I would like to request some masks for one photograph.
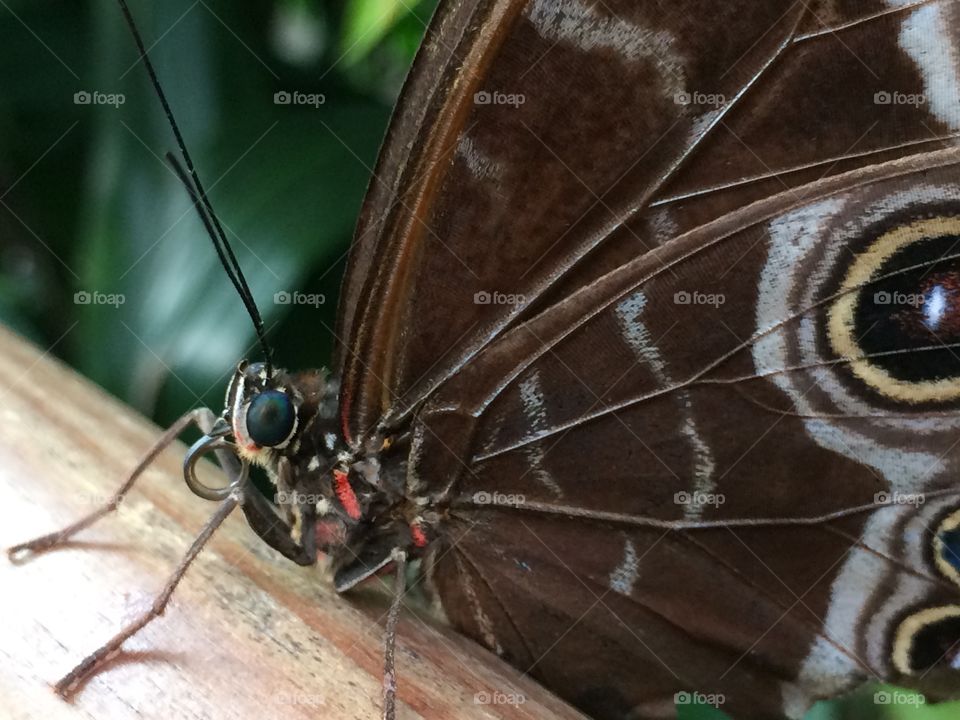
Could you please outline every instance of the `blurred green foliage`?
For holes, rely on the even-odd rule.
[[[197,404],[219,407],[226,378],[239,358],[256,353],[251,324],[219,265],[186,194],[162,159],[175,144],[113,1],[49,4],[4,0],[0,20],[0,320],[163,424]],[[351,233],[397,93],[435,5],[435,0],[277,0],[241,4],[224,0],[131,0],[132,8],[199,170],[261,308],[280,362],[291,368],[315,367],[329,362],[338,290]],[[816,707],[808,720],[840,719],[943,720],[960,715],[956,708],[878,707],[869,696]],[[276,292],[324,296],[316,306],[274,303]],[[79,103],[75,93],[122,94],[123,104]],[[711,708],[682,707],[685,720],[727,717]],[[276,93],[295,93],[314,103],[278,103]],[[80,304],[77,293],[119,302]]]
[[[960,704],[954,703],[927,706],[922,696],[912,692],[899,690],[890,686],[881,686],[863,689],[842,700],[818,703],[803,720],[956,720],[960,715]],[[730,720],[730,716],[712,707],[692,705],[678,706],[678,720]]]
[[[252,326],[215,257],[186,194],[162,159],[175,145],[115,2],[58,4],[56,12],[40,3],[9,2],[0,12],[0,319],[163,424],[196,404],[220,405],[225,378],[239,358],[254,354]],[[315,367],[329,363],[337,297],[348,243],[394,100],[435,4],[426,0],[281,1],[240,4],[222,1],[149,3],[138,0],[131,5],[193,157],[255,294],[281,362],[290,367]],[[276,304],[275,293],[300,291],[326,300],[315,306]],[[111,295],[123,298],[123,304],[95,304]],[[77,92],[90,93],[91,104],[76,103]],[[86,292],[93,303],[75,303],[75,294]],[[290,104],[277,103],[277,92],[295,98]]]

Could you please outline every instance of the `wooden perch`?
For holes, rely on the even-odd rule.
[[[192,495],[181,478],[182,444],[159,457],[118,511],[83,532],[69,546],[16,564],[0,559],[0,715],[15,718],[145,718],[184,719],[311,718],[379,719],[386,594],[375,586],[349,597],[338,597],[319,568],[300,568],[265,546],[235,512],[201,554],[174,595],[168,612],[126,643],[123,652],[66,703],[53,693],[52,685],[75,664],[148,606],[215,506]],[[108,498],[161,430],[68,369],[0,327],[0,545],[6,547],[62,527]],[[422,614],[405,611],[400,622],[397,656],[401,718],[582,718],[578,713],[480,647]]]

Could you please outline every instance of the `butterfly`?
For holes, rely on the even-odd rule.
[[[881,680],[920,690],[933,700],[960,696],[960,497],[957,405],[960,398],[960,16],[948,0],[724,3],[605,0],[475,0],[441,3],[402,93],[361,214],[342,292],[332,371],[289,372],[274,364],[257,309],[185,148],[172,160],[259,331],[265,359],[237,367],[221,414],[196,410],[166,436],[196,422],[206,434],[188,452],[184,476],[197,495],[221,502],[209,533],[238,505],[263,541],[301,565],[329,555],[340,592],[391,569],[401,585],[408,561],[417,560],[451,624],[595,718],[673,718],[677,701],[702,700],[743,718],[801,718],[813,703]],[[228,488],[208,488],[193,474],[196,461],[215,451],[233,480]],[[394,714],[393,631],[399,606],[396,597],[388,629],[385,717]],[[122,633],[65,679],[64,688],[94,670],[127,636]],[[249,485],[249,466],[262,466],[277,488],[276,506]]]

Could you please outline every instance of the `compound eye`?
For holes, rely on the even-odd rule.
[[[247,411],[246,420],[246,429],[251,440],[259,446],[268,447],[275,447],[283,444],[290,438],[294,430],[296,422],[296,412],[293,402],[285,393],[275,390],[269,390],[261,393],[252,400]]]

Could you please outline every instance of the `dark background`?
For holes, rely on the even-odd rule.
[[[111,1],[56,3],[3,1],[0,15],[0,319],[162,424],[201,402],[219,410],[227,376],[241,356],[257,357],[251,323],[219,264],[186,193],[161,158],[176,146],[116,4]],[[260,306],[279,363],[292,368],[316,367],[329,363],[337,297],[350,237],[395,97],[435,4],[429,0],[236,2],[167,0],[149,3],[135,0],[131,6],[196,164]],[[324,95],[318,107],[275,104],[274,94],[282,91]],[[123,105],[76,104],[74,94],[81,91],[124,95]],[[323,305],[276,305],[277,292],[323,295]],[[123,304],[77,304],[77,292],[123,295]]]
[[[258,357],[250,321],[218,262],[186,193],[161,158],[176,147],[114,0],[58,2],[0,0],[0,320],[164,425],[197,404],[220,410],[226,380],[240,357]],[[279,363],[290,368],[320,367],[330,361],[338,291],[350,236],[396,96],[436,0],[131,1],[132,8],[197,166],[258,301]],[[882,708],[872,703],[872,690],[865,703],[819,706],[815,718],[957,718],[955,709]],[[325,101],[317,107],[276,104],[275,92],[322,94]],[[322,305],[284,305],[273,302],[279,292],[324,296]],[[123,105],[77,104],[77,92],[124,95]],[[84,293],[123,296],[122,304],[80,304],[76,293]],[[683,717],[718,717],[715,712],[686,709]]]

